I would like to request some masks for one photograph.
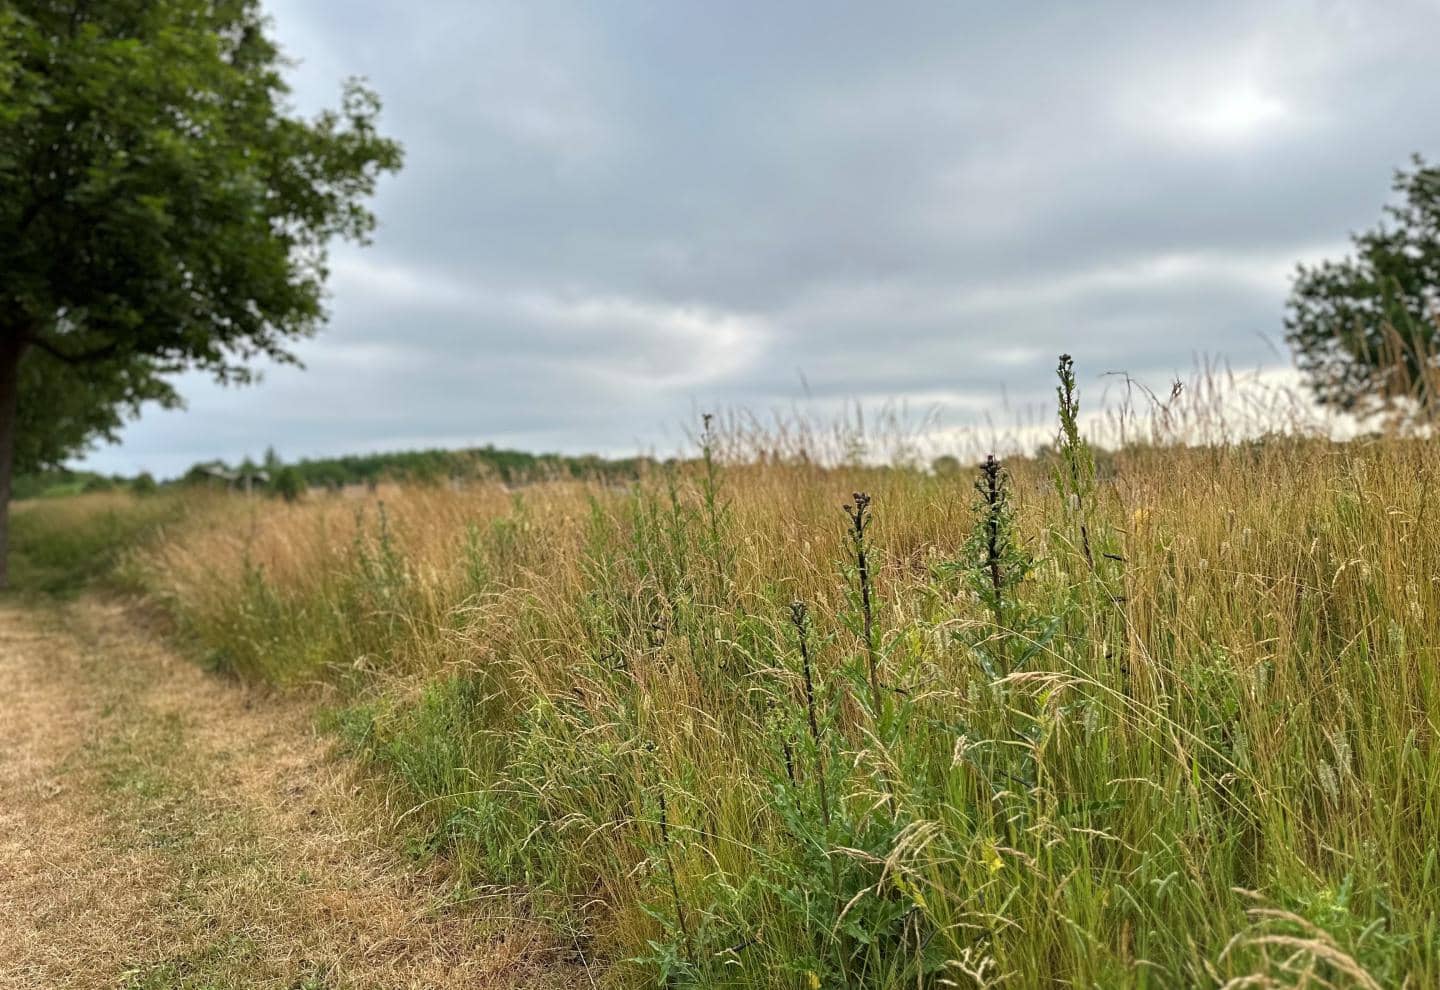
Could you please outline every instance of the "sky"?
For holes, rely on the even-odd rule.
[[[81,463],[96,470],[176,475],[200,459],[258,457],[270,446],[286,459],[350,452],[489,444],[539,451],[673,454],[702,409],[796,410],[822,419],[849,405],[902,404],[948,428],[1010,416],[1051,396],[1056,354],[1074,354],[1083,394],[1097,397],[1116,370],[1160,386],[1205,358],[1283,376],[1283,306],[1296,261],[1342,256],[1350,233],[1377,222],[1394,170],[1417,152],[1440,156],[1440,75],[1434,71],[1440,2],[938,3],[463,0],[268,0],[275,36],[297,63],[291,74],[297,113],[336,104],[342,78],[363,75],[384,99],[382,128],[405,144],[406,166],[373,200],[380,226],[370,247],[334,247],[327,327],[295,348],[306,368],[268,367],[259,386],[225,389],[194,373],[180,376],[185,412],[151,409]]]

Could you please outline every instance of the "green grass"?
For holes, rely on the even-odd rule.
[[[175,494],[136,496],[125,493],[99,493],[20,501],[11,505],[9,574],[11,589],[22,594],[73,596],[85,588],[123,584],[119,571],[125,555],[156,535],[165,525],[181,520],[194,498]]]
[[[1286,436],[1246,445],[1127,447],[1096,461],[1080,432],[1070,383],[1063,380],[1060,437],[1045,457],[966,477],[860,465],[823,469],[802,455],[747,457],[707,436],[705,456],[622,487],[559,481],[511,493],[492,486],[386,491],[383,503],[326,497],[188,525],[153,543],[135,572],[174,609],[181,628],[233,672],[274,683],[327,682],[342,702],[334,727],[396,789],[396,815],[424,835],[415,852],[447,857],[476,898],[520,891],[608,967],[610,985],[688,987],[1135,986],[1379,987],[1440,985],[1440,546],[1432,503],[1440,451],[1433,439],[1388,438],[1343,444]]]
[[[218,938],[211,945],[162,962],[132,968],[122,975],[120,990],[241,990],[253,984],[245,974],[247,966],[258,968],[266,961],[261,949],[242,934],[235,933]],[[312,973],[297,978],[286,990],[333,990],[337,985],[321,966],[304,965]]]
[[[246,529],[198,529],[151,555],[148,579],[176,605],[185,627],[248,677],[330,681],[352,701],[337,726],[406,796],[405,819],[430,831],[420,851],[450,858],[478,893],[510,885],[611,962],[614,985],[775,987],[1044,986],[1311,985],[1430,985],[1440,978],[1440,771],[1432,743],[1440,719],[1438,537],[1425,522],[1437,451],[1429,440],[1338,445],[1281,440],[1253,447],[1128,450],[1102,480],[1077,433],[1070,430],[1046,464],[1021,462],[1004,492],[907,470],[711,463],[628,487],[540,486],[516,498],[489,489],[390,493],[381,512],[329,501],[272,510]],[[839,507],[858,488],[872,496],[864,532]]]

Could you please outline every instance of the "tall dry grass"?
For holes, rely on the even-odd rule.
[[[1047,455],[960,477],[806,457],[803,438],[706,431],[701,458],[622,488],[555,482],[507,492],[498,487],[384,489],[364,501],[332,497],[193,516],[140,561],[144,579],[218,662],[249,677],[340,686],[347,735],[406,795],[403,805],[468,879],[471,897],[510,887],[575,931],[587,953],[614,962],[614,983],[713,986],[1432,986],[1440,984],[1440,711],[1436,441],[1395,438],[1338,442],[1294,436],[1199,446],[1147,444],[1093,456],[1070,409]],[[868,496],[867,518],[857,525],[855,492]]]

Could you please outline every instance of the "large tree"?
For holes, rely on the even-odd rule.
[[[164,375],[195,366],[226,382],[248,382],[254,358],[292,361],[289,344],[315,330],[322,319],[327,245],[336,237],[364,242],[375,224],[364,204],[381,173],[400,167],[400,147],[377,132],[378,98],[357,81],[345,84],[340,109],[303,120],[291,108],[282,72],[286,66],[256,0],[0,0],[0,585],[5,579],[6,517],[14,470],[55,464],[115,430],[143,401],[178,402]]]
[[[1412,169],[1397,171],[1394,182],[1399,201],[1387,207],[1380,225],[1351,237],[1355,253],[1341,260],[1299,267],[1288,303],[1287,338],[1295,350],[1299,365],[1322,404],[1359,413],[1398,409],[1435,414],[1440,397],[1435,394],[1440,292],[1440,170],[1416,157]]]

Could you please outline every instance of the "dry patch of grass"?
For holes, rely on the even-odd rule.
[[[397,859],[382,796],[365,787],[315,733],[307,707],[225,683],[171,654],[136,625],[134,612],[117,604],[84,599],[43,611],[0,609],[0,691],[7,714],[0,725],[0,987],[498,987],[584,984],[587,977],[540,926],[506,911],[457,908],[444,874]]]

